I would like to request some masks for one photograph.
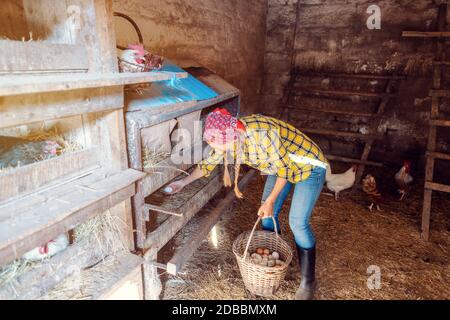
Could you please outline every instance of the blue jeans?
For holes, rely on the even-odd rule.
[[[312,249],[315,245],[315,238],[310,225],[310,220],[313,209],[321,193],[324,183],[326,170],[320,167],[315,167],[312,172],[310,177],[306,180],[295,184],[288,182],[280,193],[274,205],[274,215],[277,225],[278,230],[280,230],[279,220],[278,217],[284,202],[294,185],[294,190],[289,215],[289,224],[294,236],[296,245],[304,249]],[[267,177],[262,198],[262,203],[268,198],[274,187],[277,177],[272,175]],[[263,230],[274,231],[273,219],[269,218],[262,219]]]

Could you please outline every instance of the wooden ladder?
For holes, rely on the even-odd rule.
[[[280,106],[280,113],[283,119],[290,121],[290,115],[289,110],[305,110],[310,112],[323,113],[356,117],[373,117],[374,120],[370,123],[368,134],[323,129],[301,128],[301,131],[307,134],[313,134],[333,137],[340,136],[353,138],[366,141],[360,158],[358,159],[326,154],[327,159],[342,162],[359,164],[356,179],[355,188],[363,176],[366,165],[375,166],[383,166],[380,162],[369,161],[369,156],[375,141],[380,137],[379,130],[382,121],[382,117],[385,112],[390,101],[397,96],[395,89],[398,82],[405,77],[394,75],[355,74],[317,73],[311,73],[312,77],[337,78],[345,78],[367,80],[379,80],[386,81],[383,92],[377,93],[372,92],[323,90],[299,90],[294,87],[299,74],[294,71],[291,74],[290,80],[285,90]],[[317,96],[348,97],[357,96],[376,99],[381,99],[375,113],[338,110],[318,109],[294,106],[290,106],[291,97],[294,93],[307,94]]]
[[[438,127],[450,127],[450,120],[441,119],[440,114],[440,108],[441,100],[450,97],[450,90],[443,89],[443,75],[446,67],[450,65],[450,62],[445,61],[446,57],[445,52],[446,40],[450,35],[446,30],[446,21],[448,6],[447,4],[441,4],[439,8],[438,25],[438,32],[420,33],[416,36],[438,38],[436,60],[433,67],[433,88],[430,92],[432,103],[430,115],[430,124],[426,157],[424,195],[422,217],[422,238],[428,242],[430,235],[430,224],[432,201],[432,192],[437,191],[450,193],[450,185],[439,184],[434,182],[434,178],[435,160],[437,159],[450,161],[450,154],[437,152]],[[407,32],[406,35],[415,33],[412,32]]]

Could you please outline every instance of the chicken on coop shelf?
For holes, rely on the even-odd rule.
[[[145,58],[146,52],[143,46],[138,44],[136,45],[129,45],[127,49],[122,51],[121,51],[119,56],[123,61],[143,67],[145,66]]]
[[[378,211],[382,211],[380,205],[382,200],[382,196],[377,187],[377,185],[375,177],[369,174],[362,180],[362,188],[365,194],[368,196],[370,204],[368,208],[372,212],[374,205]]]
[[[352,188],[355,182],[356,178],[356,174],[358,166],[354,165],[344,173],[340,174],[333,174],[330,166],[328,164],[326,174],[326,186],[330,191],[334,192],[335,200],[337,201],[339,197],[339,192]]]
[[[26,253],[23,257],[24,260],[31,261],[40,261],[44,259],[49,258],[64,250],[68,247],[69,243],[69,236],[65,233],[52,240],[43,245],[33,249]]]
[[[21,138],[5,136],[0,136],[0,169],[27,165],[39,161],[49,159],[56,156],[60,153],[62,148],[57,142],[52,140],[38,141],[33,141]]]
[[[410,190],[410,186],[414,179],[410,173],[411,171],[411,165],[410,161],[404,161],[402,168],[395,174],[395,180],[398,188],[397,190],[400,195],[399,201],[405,200],[404,199]]]

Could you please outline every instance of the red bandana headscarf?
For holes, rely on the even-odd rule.
[[[204,134],[204,139],[211,142],[221,145],[223,145],[231,141],[237,140],[238,136],[238,130],[242,130],[245,131],[245,127],[243,123],[236,118],[232,116],[228,110],[222,108],[218,108],[211,112],[206,119]]]

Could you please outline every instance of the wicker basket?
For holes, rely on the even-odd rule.
[[[155,55],[151,53],[146,53],[145,58],[146,62],[145,65],[139,65],[131,63],[122,59],[118,57],[119,72],[123,73],[128,72],[133,73],[148,72],[154,70],[160,70],[162,67],[164,59],[163,57]],[[122,18],[126,20],[131,23],[135,30],[137,34],[139,40],[139,44],[143,44],[143,37],[141,32],[136,22],[130,17],[122,13],[114,12],[114,16]],[[128,85],[124,87],[126,91],[131,91],[140,92],[145,89],[150,87],[152,83],[143,83],[141,84]],[[125,50],[128,48],[121,46],[117,45],[117,49]]]
[[[233,253],[235,254],[245,286],[252,294],[265,297],[269,297],[274,295],[280,286],[285,277],[288,267],[292,260],[293,254],[292,250],[288,243],[280,237],[277,230],[275,232],[261,231],[254,231],[262,218],[258,218],[251,232],[246,232],[240,235],[233,243]],[[254,252],[258,248],[265,248],[271,251],[277,251],[280,255],[280,259],[286,262],[281,266],[269,267],[263,266],[253,263],[250,257],[250,252]],[[276,230],[276,225],[275,220],[272,216]]]

